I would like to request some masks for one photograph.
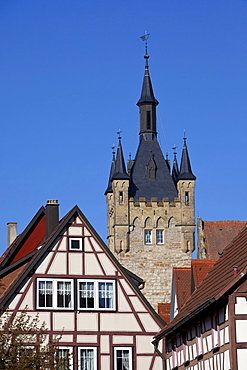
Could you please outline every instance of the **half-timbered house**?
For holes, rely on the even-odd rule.
[[[166,350],[163,356],[167,370],[175,369],[202,370],[245,370],[247,358],[247,247],[247,226],[237,236],[225,249],[222,254],[197,288],[172,321],[157,334],[153,342],[154,346],[158,345],[160,340],[166,339]]]
[[[0,266],[0,304],[2,311],[17,312],[26,309],[28,314],[34,316],[38,312],[40,321],[45,322],[48,329],[48,333],[52,338],[57,335],[61,336],[58,349],[60,357],[72,353],[69,369],[74,370],[124,370],[160,370],[162,364],[160,358],[154,350],[151,342],[155,333],[165,324],[139,290],[144,286],[144,281],[121,266],[77,206],[59,221],[58,216],[58,202],[53,200],[47,202],[46,208],[41,207],[23,233],[17,237],[3,255]]]

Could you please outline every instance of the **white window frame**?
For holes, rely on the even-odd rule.
[[[56,310],[73,310],[74,308],[74,280],[72,279],[66,279],[42,278],[37,278],[36,283],[36,305],[38,309],[47,310],[55,309]],[[57,297],[58,287],[58,283],[60,282],[70,282],[71,284],[71,307],[58,307]],[[39,283],[41,282],[52,282],[52,306],[50,307],[45,306],[45,307],[39,305]]]
[[[77,306],[79,310],[83,310],[89,311],[93,310],[102,311],[115,311],[116,309],[116,282],[115,280],[99,279],[78,279],[77,292],[78,299]],[[93,283],[93,285],[94,289],[92,290],[94,295],[94,307],[81,307],[80,304],[80,283]],[[112,307],[99,307],[99,283],[111,283],[112,285]]]
[[[69,250],[72,251],[83,251],[83,238],[81,237],[69,237]],[[79,241],[79,248],[73,248],[72,245],[72,241]]]
[[[156,244],[164,244],[164,230],[160,229],[157,229],[156,232]],[[162,241],[159,241],[160,237],[159,235],[158,237],[158,233],[161,233],[162,237]]]
[[[62,350],[68,350],[69,352],[69,369],[72,370],[73,368],[73,347],[65,346],[58,346],[57,351]],[[64,368],[60,369],[63,370],[63,369]],[[60,360],[59,358],[58,360]]]
[[[93,363],[94,369],[92,370],[97,370],[97,347],[88,347],[82,346],[84,347],[78,347],[78,370],[79,370],[83,369],[81,367],[81,350],[93,350]]]
[[[144,243],[148,245],[151,244],[152,244],[152,230],[148,229],[145,229],[144,232]]]
[[[119,369],[118,369],[117,364],[117,351],[120,350],[128,350],[129,352],[129,370],[133,370],[133,365],[132,354],[133,350],[132,347],[114,347],[114,370],[123,370],[125,368]]]

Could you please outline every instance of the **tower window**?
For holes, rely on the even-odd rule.
[[[189,192],[185,192],[185,204],[188,205],[189,205]]]
[[[122,204],[123,202],[123,193],[121,190],[119,193],[119,203]]]
[[[164,231],[162,230],[156,230],[156,243],[159,244],[163,244],[164,242]]]
[[[147,124],[147,129],[150,130],[151,130],[151,112],[149,111],[146,112]]]
[[[144,238],[145,244],[152,244],[152,231],[150,230],[145,230],[144,233]]]

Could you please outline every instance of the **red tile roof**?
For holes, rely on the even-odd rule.
[[[184,268],[178,267],[180,268],[173,268],[173,276],[176,293],[177,298],[178,312],[179,312],[185,303],[189,298],[191,294],[191,268]]]
[[[205,277],[209,271],[213,266],[215,264],[216,260],[204,260],[192,259],[191,264],[191,269],[193,285],[193,292],[195,287],[196,290],[197,288]]]
[[[246,221],[203,221],[203,232],[204,236],[206,253],[207,259],[213,259],[215,260],[219,258],[219,253],[222,253],[223,249],[228,245],[231,240],[237,236],[237,235],[243,228],[247,223]]]
[[[156,335],[154,342],[171,333],[181,327],[188,320],[194,317],[199,311],[204,309],[207,305],[211,305],[215,301],[219,300],[224,295],[226,295],[229,290],[242,279],[246,279],[247,273],[247,227],[245,227],[231,243],[225,248],[223,253],[214,265],[200,285],[194,292],[178,314],[167,326],[163,328],[161,332]],[[237,276],[234,276],[234,266],[238,267]]]

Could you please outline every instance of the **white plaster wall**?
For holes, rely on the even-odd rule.
[[[133,338],[132,336],[128,336],[122,335],[124,336],[119,336],[115,335],[117,336],[113,336],[113,344],[124,345],[128,345],[126,344],[132,345],[133,343]]]
[[[72,312],[53,312],[53,316],[54,330],[58,331],[59,330],[73,331],[75,330],[74,323],[74,313]]]
[[[66,253],[56,253],[55,257],[48,272],[48,274],[53,275],[63,275],[67,274],[66,267]]]
[[[73,236],[82,236],[82,227],[75,227],[71,226],[68,230],[68,235]]]
[[[140,313],[138,315],[146,331],[156,332],[160,331],[160,327],[159,327],[151,316],[150,314]]]
[[[89,240],[90,239],[86,238],[84,240],[84,251],[87,252],[92,252],[93,250],[89,242]]]
[[[104,253],[100,254],[99,253],[98,256],[101,262],[106,274],[109,275],[115,275],[116,271],[116,269],[114,265],[110,260],[108,256]]]
[[[100,347],[101,353],[109,353],[110,351],[109,339],[109,335],[101,335],[100,340]]]
[[[96,344],[97,342],[97,335],[77,335],[77,342],[82,344],[85,343],[89,343]]]
[[[69,254],[69,274],[80,274],[78,275],[83,274],[82,265],[82,254],[80,253],[74,253],[74,252]]]
[[[96,252],[100,252],[103,251],[102,247],[98,244],[94,238],[91,238],[90,240]]]
[[[36,274],[44,274],[46,271],[51,259],[53,255],[54,254],[50,252],[48,255],[46,255],[45,259],[44,259],[36,270]]]
[[[146,336],[142,335],[144,336],[137,336],[136,339],[136,352],[137,354],[150,353],[154,353],[154,347],[151,342],[152,342],[153,338],[152,336]]]
[[[137,355],[137,369],[140,370],[149,370],[150,368],[152,357],[147,356],[143,357],[138,357]]]
[[[98,329],[98,323],[97,325],[98,319],[98,315],[97,313],[93,313],[83,312],[77,315],[77,330],[80,331],[97,331]]]
[[[103,275],[102,269],[101,268],[95,255],[94,254],[86,253],[85,256],[85,274],[88,275]]]
[[[235,314],[247,314],[247,301],[246,297],[236,297],[235,310]]]
[[[136,319],[133,314],[110,313],[109,313],[102,313],[101,315],[101,319],[100,330],[103,331],[111,331],[115,332],[118,331],[123,332],[130,331],[128,332],[138,331],[136,332],[141,331],[141,329]]]
[[[130,286],[124,279],[120,279],[122,285],[124,290],[125,291],[127,295],[134,295],[133,288],[132,290]]]
[[[147,310],[142,303],[139,298],[140,297],[130,297],[130,299],[132,303],[135,310],[141,312],[147,312]]]
[[[61,242],[58,248],[58,251],[66,251],[67,249],[67,238],[62,238]]]
[[[238,370],[246,370],[247,366],[247,349],[237,349],[237,356]]]
[[[236,342],[239,343],[247,342],[247,320],[236,320]]]
[[[131,312],[132,310],[129,304],[122,291],[121,287],[118,287],[118,312]]]
[[[101,357],[101,369],[108,370],[106,369],[110,369],[110,356],[104,356],[106,355],[102,356]]]

